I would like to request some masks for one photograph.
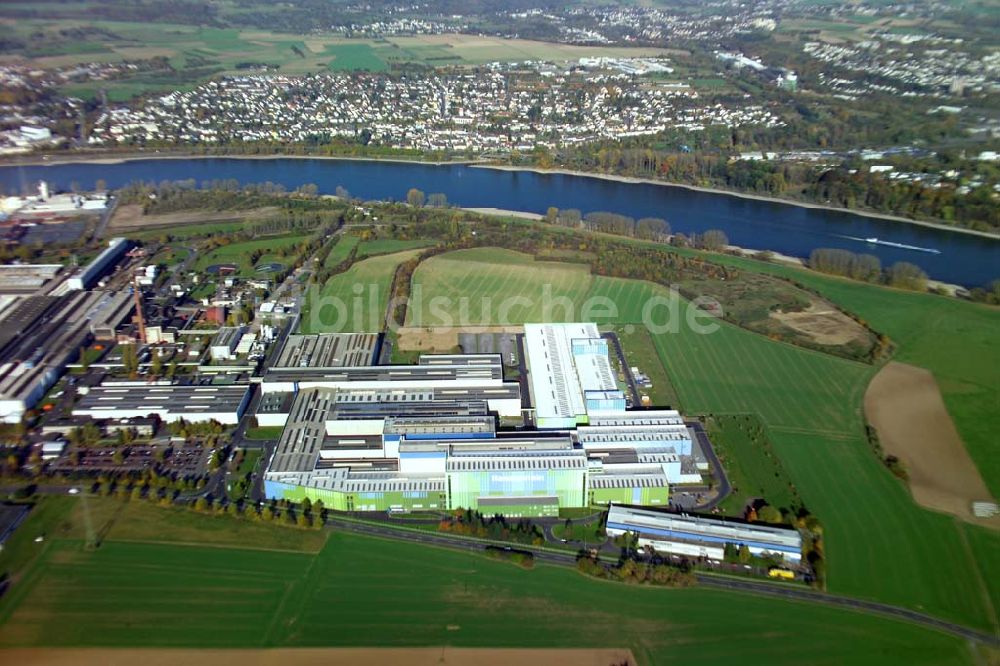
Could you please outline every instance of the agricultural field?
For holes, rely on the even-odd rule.
[[[389,254],[403,251],[428,247],[435,244],[434,241],[426,240],[408,240],[386,239],[378,239],[376,240],[364,241],[360,242],[358,249],[358,257],[367,257],[385,254]]]
[[[592,279],[588,268],[578,264],[537,261],[529,255],[499,248],[477,248],[452,252],[433,257],[421,263],[413,275],[411,292],[416,299],[407,313],[407,326],[467,326],[548,321],[575,321]]]
[[[95,97],[103,88],[111,101],[125,101],[137,95],[176,90],[188,90],[215,75],[247,73],[254,66],[267,65],[271,71],[289,75],[355,70],[384,71],[394,64],[419,63],[432,66],[481,64],[486,62],[537,59],[568,61],[585,56],[652,55],[667,53],[665,49],[579,46],[458,34],[390,38],[385,40],[353,39],[328,34],[298,35],[265,31],[160,23],[144,23],[88,20],[84,11],[78,18],[0,20],[0,25],[9,37],[28,46],[4,53],[0,63],[29,59],[40,67],[64,67],[80,63],[134,61],[159,57],[166,59],[174,70],[161,69],[138,72],[128,78],[65,84],[63,93],[87,99]],[[67,10],[64,3],[57,3],[52,13],[65,15]],[[36,3],[30,7],[40,15],[47,3]],[[69,38],[60,31],[74,31]]]
[[[284,250],[288,250],[308,239],[306,235],[291,235],[270,237],[260,239],[229,244],[199,255],[194,268],[199,271],[205,271],[209,266],[232,264],[238,267],[236,274],[243,277],[252,277],[256,275],[256,267],[268,263],[277,263],[282,264],[288,261],[287,257],[280,256],[277,252]],[[251,266],[249,255],[257,250],[266,251],[255,264]]]
[[[708,423],[708,431],[716,454],[726,469],[727,477],[733,489],[731,495],[718,506],[727,515],[742,516],[749,501],[753,499],[762,499],[775,508],[797,510],[801,505],[801,501],[771,444],[766,431],[755,416],[747,414],[714,416]]]
[[[386,61],[381,58],[373,47],[366,43],[346,44],[326,45],[322,56],[331,58],[328,66],[332,71],[353,71],[357,70],[374,71],[383,71],[389,69]]]
[[[677,387],[686,410],[697,413],[749,413],[758,415],[767,427],[776,450],[805,504],[824,524],[829,590],[897,603],[986,628],[994,625],[996,599],[986,598],[978,565],[962,542],[961,527],[952,518],[921,509],[912,500],[904,486],[880,463],[864,438],[861,399],[874,368],[772,341],[721,322],[717,332],[701,336],[682,326],[679,334],[653,336],[669,375]]]
[[[1000,333],[1000,309],[953,299],[862,284],[801,269],[737,258],[719,256],[712,259],[751,270],[770,273],[796,281],[863,319],[876,331],[889,336],[896,347],[895,360],[926,368],[934,373],[948,410],[969,452],[995,497],[1000,497],[1000,456],[996,455],[997,406],[1000,402],[1000,351],[995,343]]]
[[[438,255],[417,269],[414,281],[423,285],[423,297],[468,295],[474,304],[487,297],[496,302],[505,295],[538,294],[546,283],[560,285],[564,296],[579,306],[588,295],[607,296],[617,303],[619,322],[642,321],[642,302],[655,294],[667,304],[657,310],[677,319],[653,319],[653,324],[677,322],[668,332],[652,334],[654,347],[686,411],[693,414],[755,414],[766,427],[776,452],[807,507],[824,524],[829,590],[911,607],[981,628],[994,628],[999,600],[987,587],[975,558],[966,543],[969,530],[985,529],[958,524],[952,518],[922,509],[914,503],[903,485],[879,462],[865,439],[861,402],[866,387],[876,368],[782,343],[714,319],[715,332],[700,334],[686,324],[693,309],[675,294],[653,284],[591,276],[583,266],[537,262],[516,253],[482,249]],[[969,377],[994,385],[999,379],[983,377],[998,365],[970,369],[966,351],[945,352]],[[994,325],[985,332],[967,333],[972,349],[985,353],[980,359],[995,358],[997,351],[981,349]],[[855,289],[904,298],[932,298],[852,284]],[[953,331],[976,324],[977,316],[940,323]],[[535,312],[512,310],[511,321],[540,321]],[[900,355],[908,355],[907,340],[923,334],[902,332]],[[850,311],[854,302],[841,302],[834,292],[820,291]],[[987,543],[1000,540],[994,531],[974,537]],[[885,330],[865,310],[857,310],[879,330]],[[984,404],[978,414],[987,420],[996,417]],[[738,262],[744,267],[770,266],[747,260]],[[994,311],[972,306],[975,312]],[[919,330],[918,319],[908,323]],[[880,305],[891,313],[889,302]],[[470,304],[469,312],[482,313]],[[984,325],[990,316],[981,314]]]
[[[113,531],[96,551],[85,551],[77,537],[51,535],[42,546],[27,540],[37,551],[32,567],[0,602],[0,646],[287,647],[347,646],[564,647],[630,647],[643,665],[695,660],[708,664],[760,658],[776,664],[816,663],[816,654],[826,663],[972,664],[972,655],[962,640],[891,620],[813,605],[698,589],[673,590],[620,585],[584,578],[572,570],[540,565],[529,571],[477,555],[334,532],[318,554],[221,547],[184,545],[118,540]],[[33,517],[21,530],[33,537],[38,525]],[[55,521],[64,520],[73,507],[63,506]],[[267,526],[280,534],[297,530]]]
[[[335,332],[374,332],[382,329],[389,296],[389,291],[396,266],[417,256],[419,249],[368,258],[354,263],[347,271],[333,276],[320,288],[314,286],[310,288],[303,306],[300,333]]]
[[[336,266],[348,258],[351,252],[359,244],[360,239],[356,236],[345,234],[341,234],[327,256],[324,262],[324,266],[328,268]]]

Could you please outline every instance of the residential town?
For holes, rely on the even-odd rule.
[[[732,106],[702,103],[697,91],[684,84],[640,80],[597,61],[592,70],[577,65],[566,68],[535,62],[510,66],[493,64],[479,71],[440,72],[432,75],[328,74],[302,77],[257,75],[221,78],[187,92],[176,92],[153,99],[140,108],[112,108],[99,118],[88,142],[93,145],[148,142],[153,141],[198,143],[270,141],[297,142],[363,136],[384,146],[402,149],[467,151],[471,153],[525,151],[581,144],[598,140],[657,134],[671,127],[698,130],[710,125],[776,127],[782,124],[775,112],[753,102]]]

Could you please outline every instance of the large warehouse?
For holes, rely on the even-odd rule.
[[[563,324],[524,324],[524,341],[532,400],[537,427],[547,429],[566,429],[587,422],[591,413],[620,412],[625,410],[625,395],[619,388],[610,364],[607,341],[601,337],[595,323],[567,323]]]
[[[752,554],[760,556],[776,556],[790,563],[797,563],[801,560],[802,540],[800,533],[796,529],[699,516],[667,513],[632,507],[613,505],[608,512],[607,531],[611,537],[630,532],[638,535],[638,544],[642,546],[649,545],[659,552],[723,561],[726,543],[738,546],[746,545]]]
[[[96,419],[125,419],[155,415],[165,422],[172,422],[182,419],[187,422],[199,422],[216,421],[223,424],[235,425],[239,422],[250,400],[249,384],[221,385],[178,385],[154,382],[123,381],[119,382],[106,382],[89,390],[72,411],[74,416],[85,416]]]
[[[544,429],[503,432],[500,420],[522,414],[520,384],[505,379],[499,354],[422,355],[415,366],[334,366],[337,349],[369,349],[363,340],[297,339],[279,363],[264,372],[258,421],[286,425],[264,476],[267,497],[297,500],[307,497],[341,510],[397,511],[468,508],[514,516],[556,516],[561,508],[620,502],[666,507],[671,483],[691,483],[702,479],[692,463],[693,437],[677,411],[627,411],[609,362],[607,345],[592,324],[527,326],[546,339],[544,345],[536,340],[543,353],[534,360],[531,394],[537,397],[542,383],[568,397],[569,403],[549,400],[543,410]],[[361,361],[371,358],[365,350],[354,357]]]

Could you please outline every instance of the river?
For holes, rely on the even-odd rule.
[[[435,165],[377,161],[310,159],[184,159],[147,159],[110,164],[86,163],[0,167],[0,181],[8,193],[30,190],[43,178],[59,190],[75,184],[89,190],[101,178],[113,189],[135,180],[152,181],[235,179],[242,183],[275,182],[292,189],[307,183],[315,183],[322,193],[333,193],[338,184],[363,199],[403,200],[412,186],[428,193],[444,193],[452,205],[544,213],[549,206],[586,212],[609,211],[637,218],[648,216],[665,218],[676,232],[691,233],[720,228],[735,245],[805,258],[816,248],[838,248],[877,255],[885,266],[904,260],[920,266],[934,279],[969,287],[984,285],[1000,276],[1000,240],[840,211],[812,208],[646,183],[628,183],[583,176],[488,169],[461,165]],[[898,244],[938,250],[938,254],[867,243],[863,239],[873,237]]]

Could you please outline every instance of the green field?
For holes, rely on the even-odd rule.
[[[388,69],[387,63],[379,57],[374,48],[365,42],[356,44],[339,44],[326,47],[322,56],[330,58],[329,66],[330,70],[341,71],[363,70],[372,71],[384,71]]]
[[[436,301],[420,300],[411,306],[407,316],[407,326],[476,325],[494,323],[514,324],[529,322],[575,320],[592,280],[588,267],[577,264],[537,261],[529,255],[497,248],[476,248],[439,255],[422,262],[414,273],[411,292],[415,297],[420,294],[427,299],[433,296]],[[524,301],[514,301],[511,297],[518,297]]]
[[[248,428],[245,433],[245,438],[253,440],[264,440],[277,439],[281,434],[283,430],[283,426],[259,426],[261,427]]]
[[[211,223],[175,226],[168,228],[159,228],[139,230],[130,230],[122,232],[125,237],[143,240],[153,240],[168,236],[178,240],[217,235],[225,235],[239,232],[245,230],[245,224],[241,222],[216,222]]]
[[[377,239],[379,240],[365,241],[360,242],[358,250],[358,257],[366,257],[399,252],[413,249],[424,248],[433,245],[434,241],[416,240]]]
[[[637,367],[639,371],[649,377],[652,387],[640,387],[640,394],[649,395],[652,406],[663,407],[682,408],[677,392],[658,357],[648,330],[645,326],[627,325],[616,326],[615,329],[630,367]]]
[[[591,276],[584,267],[533,261],[525,255],[493,249],[478,249],[440,255],[422,264],[413,280],[423,285],[423,298],[470,296],[469,312],[482,315],[476,304],[492,297],[490,312],[496,313],[502,296],[539,293],[546,284],[578,306],[589,296],[608,296],[618,305],[618,322],[642,321],[643,300],[655,295],[676,306],[657,310],[676,317],[673,331],[653,335],[654,345],[687,413],[756,414],[764,423],[782,463],[806,505],[824,523],[829,590],[903,605],[982,628],[993,628],[999,601],[967,544],[970,531],[987,546],[1000,536],[917,507],[902,484],[876,459],[865,439],[860,402],[875,368],[775,341],[717,320],[715,333],[699,334],[686,324],[690,309],[677,296],[653,284]],[[985,342],[988,332],[969,332],[971,347],[946,353],[959,372],[977,362],[965,354],[982,350],[976,339]],[[538,310],[513,310],[509,321],[542,321]],[[918,333],[909,333],[901,338],[900,360],[913,359],[906,347]],[[976,316],[940,324],[955,329],[976,324]],[[858,285],[853,287],[889,297],[910,295]],[[986,421],[996,416],[984,403],[974,404]],[[967,376],[982,379],[991,369],[981,366]],[[460,302],[454,301],[452,316],[460,314]]]
[[[347,259],[353,249],[359,244],[360,240],[357,236],[349,235],[340,235],[324,261],[324,266],[328,268],[336,266]]]
[[[320,288],[311,286],[304,304],[300,331],[304,333],[335,332],[376,332],[382,329],[389,296],[389,289],[396,266],[418,255],[419,249],[368,258],[354,263],[347,271],[333,276]]]
[[[765,660],[769,663],[972,664],[971,654],[963,641],[921,628],[877,617],[818,606],[701,589],[675,590],[627,586],[584,578],[571,570],[542,565],[528,571],[476,555],[334,532],[319,554],[212,547],[209,532],[204,547],[117,540],[113,530],[100,548],[88,553],[77,538],[51,536],[42,545],[27,541],[36,552],[31,568],[0,601],[0,646],[93,646],[194,647],[347,646],[630,647],[642,664],[669,664],[689,660],[712,664]],[[67,521],[67,504],[61,504],[46,522]],[[33,518],[21,528],[25,537],[33,537],[39,524]],[[295,534],[298,530],[267,526],[278,535]]]
[[[228,244],[206,253],[200,254],[195,264],[195,270],[204,271],[207,267],[217,264],[233,264],[239,267],[236,275],[244,277],[253,277],[258,275],[255,269],[255,265],[251,265],[249,255],[257,250],[272,251],[263,254],[257,262],[256,266],[273,262],[284,264],[288,263],[289,258],[277,256],[273,251],[291,248],[308,239],[306,235],[291,235],[287,236],[278,236]]]
[[[750,499],[764,499],[768,504],[783,510],[795,510],[802,504],[797,491],[791,487],[790,480],[758,419],[748,414],[718,415],[709,421],[709,433],[715,452],[725,468],[728,480],[732,487],[732,493],[718,506],[727,515],[741,516]]]

